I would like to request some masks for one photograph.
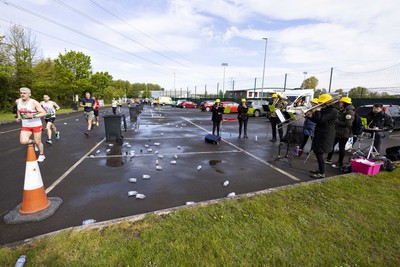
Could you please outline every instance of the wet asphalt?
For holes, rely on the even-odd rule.
[[[198,202],[225,197],[230,193],[242,194],[311,180],[308,170],[317,168],[316,159],[312,156],[306,161],[306,153],[301,157],[295,157],[292,148],[285,159],[286,150],[284,146],[278,158],[279,144],[267,141],[272,137],[270,124],[265,117],[249,118],[248,139],[238,139],[238,122],[234,120],[237,115],[228,113],[225,117],[229,120],[222,123],[222,140],[219,145],[204,143],[204,136],[212,130],[211,113],[202,112],[198,109],[183,109],[164,106],[159,111],[153,107],[145,107],[137,121],[131,121],[128,108],[122,108],[127,120],[127,131],[122,130],[123,144],[112,141],[106,143],[103,117],[99,127],[95,127],[88,138],[83,133],[86,127],[82,112],[59,115],[55,123],[61,133],[61,140],[53,140],[53,145],[45,145],[46,160],[39,164],[43,181],[49,197],[60,197],[64,202],[54,215],[42,221],[22,224],[8,225],[0,220],[0,246],[69,227],[81,225],[85,219],[94,219],[98,222],[118,218],[184,205],[190,201]],[[26,147],[19,144],[19,123],[0,124],[0,144],[4,151],[0,155],[1,176],[0,183],[0,214],[2,218],[22,201],[26,155]],[[382,149],[399,144],[400,132],[396,131],[384,141]],[[130,190],[146,195],[144,199],[137,199],[133,196],[127,196]],[[327,166],[327,177],[340,174],[339,170]],[[367,147],[371,140],[366,138],[361,142],[361,148]],[[110,114],[110,109],[102,109],[101,116]],[[137,178],[137,183],[130,183],[129,178]],[[142,179],[143,175],[149,175],[151,179]],[[224,181],[229,181],[229,186],[223,186]],[[309,142],[304,151],[309,151]],[[157,165],[163,169],[157,170]]]

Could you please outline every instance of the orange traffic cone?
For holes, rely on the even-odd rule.
[[[30,214],[38,212],[43,210],[49,207],[51,203],[47,198],[44,187],[39,167],[34,149],[33,144],[28,144],[27,156],[26,165],[23,198],[20,210],[18,211],[22,214]]]

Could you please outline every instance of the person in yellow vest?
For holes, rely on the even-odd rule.
[[[272,93],[272,101],[270,105],[273,105],[275,110],[279,110],[283,112],[285,112],[288,104],[285,100],[286,98],[287,97],[281,94],[274,93],[273,95]],[[277,141],[276,134],[277,128],[277,124],[281,122],[278,117],[276,111],[272,111],[274,112],[271,112],[269,117],[271,125],[272,131],[272,137],[271,142],[275,142]],[[283,137],[283,130],[284,129],[280,128],[278,130],[280,141],[282,141]]]

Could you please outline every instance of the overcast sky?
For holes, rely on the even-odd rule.
[[[0,0],[0,35],[7,35],[11,22],[30,29],[35,35],[43,56],[53,58],[66,51],[79,51],[91,57],[94,72],[107,71],[116,79],[128,80],[133,83],[156,83],[168,90],[184,88],[193,91],[197,85],[197,92],[203,92],[206,85],[208,93],[214,91],[219,82],[219,89],[231,89],[234,81],[235,89],[252,88],[257,77],[256,86],[261,88],[265,48],[267,43],[264,87],[282,87],[287,73],[287,88],[299,87],[304,77],[316,76],[319,80],[319,88],[328,88],[331,67],[333,71],[332,88],[351,88],[356,86],[379,87],[400,87],[400,30],[400,6],[397,0],[339,0],[335,1],[319,0],[292,1],[288,0],[132,0],[36,0]],[[220,65],[228,62],[226,68]]]

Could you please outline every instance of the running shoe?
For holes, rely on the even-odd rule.
[[[52,141],[53,140],[49,139],[45,142],[48,144],[52,145]]]
[[[332,160],[330,159],[325,159],[325,163],[328,164],[332,164]]]
[[[325,178],[326,176],[326,175],[321,173],[318,173],[310,175],[311,178],[318,179]]]
[[[60,132],[58,131],[55,135],[57,140],[60,139]]]
[[[38,160],[37,158],[37,162],[43,162],[44,161],[46,157],[43,155],[39,155]]]
[[[343,164],[339,162],[337,162],[331,165],[332,167],[337,169],[341,168]]]

